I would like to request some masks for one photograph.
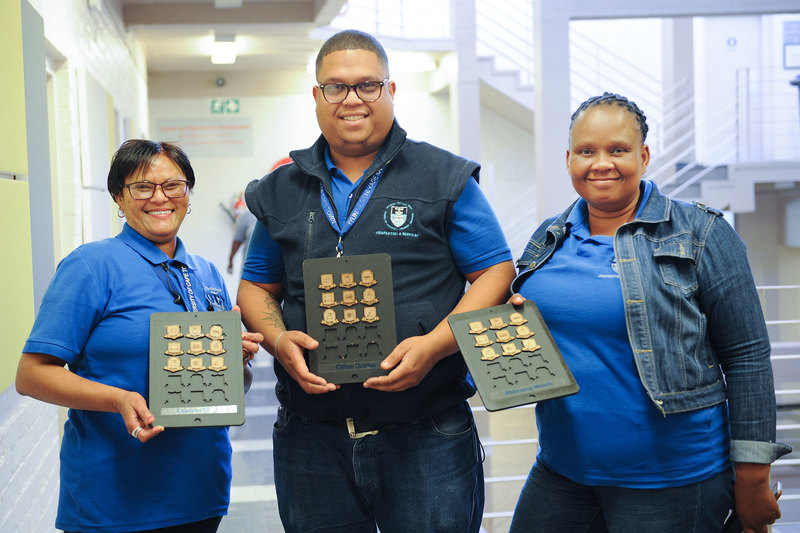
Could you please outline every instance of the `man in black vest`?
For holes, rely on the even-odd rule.
[[[394,118],[393,100],[397,85],[389,77],[388,57],[379,42],[367,34],[349,29],[328,39],[317,56],[314,95],[321,136],[311,148],[291,152],[292,161],[246,187],[246,203],[260,222],[255,227],[237,298],[247,327],[264,335],[264,347],[275,356],[276,393],[281,404],[273,433],[276,488],[281,519],[287,532],[383,532],[478,532],[484,503],[482,453],[471,412],[465,400],[476,392],[446,319],[447,315],[505,303],[514,273],[510,251],[494,213],[477,184],[480,165],[428,144],[409,140]],[[387,373],[359,383],[333,384],[310,371],[304,354],[321,346],[307,332],[302,264],[305,259],[385,253],[390,256],[398,343],[379,365]],[[337,313],[328,311],[327,319],[334,320]]]

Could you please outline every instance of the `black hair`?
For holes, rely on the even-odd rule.
[[[188,158],[184,151],[176,144],[168,142],[162,142],[140,139],[131,139],[124,142],[113,156],[107,180],[107,189],[115,201],[122,196],[126,178],[143,171],[161,154],[165,155],[179,167],[187,180],[189,189],[193,188],[195,181],[195,175]]]
[[[384,68],[386,77],[389,77],[389,71],[388,58],[383,47],[377,39],[370,34],[357,30],[350,29],[339,32],[327,39],[320,49],[316,58],[316,73],[320,71],[324,57],[334,52],[345,50],[363,50],[370,51],[376,54],[381,65]]]
[[[571,116],[570,129],[571,134],[572,127],[577,118],[588,109],[595,106],[603,104],[608,105],[617,105],[624,108],[630,112],[635,116],[641,136],[642,145],[645,142],[649,128],[646,122],[646,116],[636,104],[625,97],[615,93],[605,92],[600,96],[594,96],[583,102]]]

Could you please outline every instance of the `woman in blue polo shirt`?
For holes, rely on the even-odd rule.
[[[47,291],[20,360],[16,382],[17,390],[22,394],[69,408],[61,449],[61,483],[56,527],[69,532],[117,532],[146,531],[198,533],[214,532],[228,509],[231,477],[231,446],[226,427],[170,428],[155,425],[147,404],[150,315],[154,312],[231,310],[231,303],[223,280],[213,263],[187,252],[177,233],[190,206],[188,193],[195,184],[194,172],[184,152],[174,144],[130,139],[115,153],[108,176],[108,189],[126,223],[118,236],[80,246],[60,263]],[[245,379],[249,377],[248,361],[257,350],[260,334],[244,333],[243,352]]]
[[[586,100],[573,115],[566,161],[571,181],[580,198],[563,213],[544,222],[535,232],[518,264],[521,272],[512,284],[513,303],[534,299],[582,390],[577,395],[543,402],[535,407],[540,449],[516,507],[511,533],[658,531],[657,533],[719,532],[734,502],[745,531],[763,533],[781,514],[769,486],[770,463],[791,449],[776,442],[775,400],[767,330],[742,241],[718,211],[699,204],[692,205],[665,197],[651,181],[641,179],[650,160],[645,116],[634,103],[618,95],[609,93]]]

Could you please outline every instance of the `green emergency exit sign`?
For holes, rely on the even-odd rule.
[[[210,110],[212,114],[239,114],[240,110],[239,98],[211,98]]]

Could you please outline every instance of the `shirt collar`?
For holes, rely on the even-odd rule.
[[[121,232],[115,237],[130,247],[149,262],[155,265],[171,260],[170,258],[151,241],[143,236],[135,230],[126,222]],[[172,260],[187,266],[190,270],[195,270],[195,264],[192,257],[187,253],[185,247],[180,238],[176,238],[176,248],[174,256]]]

